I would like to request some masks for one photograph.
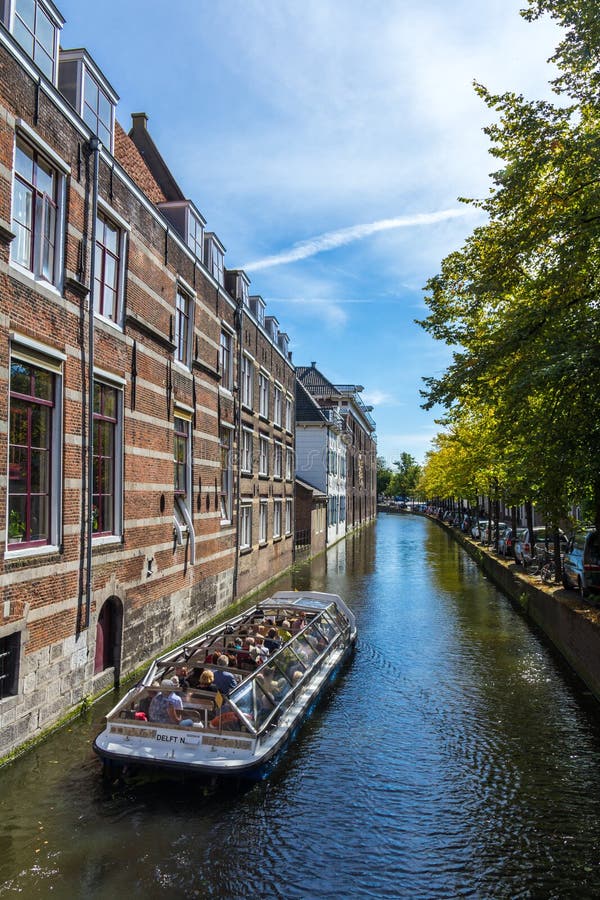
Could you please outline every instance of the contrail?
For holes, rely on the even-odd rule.
[[[431,224],[465,215],[472,210],[464,209],[443,210],[431,213],[422,213],[409,216],[402,216],[380,220],[370,223],[356,225],[326,233],[295,244],[288,249],[276,254],[246,264],[242,267],[246,272],[255,271],[304,259],[325,251],[333,249],[364,238],[376,233],[389,230],[414,226]]]

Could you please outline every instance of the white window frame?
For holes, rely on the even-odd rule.
[[[259,434],[259,467],[258,474],[264,476],[269,476],[269,437],[263,434]]]
[[[292,399],[288,396],[286,396],[285,403],[285,427],[287,432],[292,433],[293,431],[292,415],[293,403]]]
[[[245,352],[242,357],[241,384],[241,403],[249,409],[253,408],[254,367],[254,364],[252,360]]]
[[[232,520],[233,510],[233,429],[225,424],[221,422],[220,431],[220,439],[219,444],[221,453],[220,457],[221,467],[220,471],[221,475],[220,508],[221,508],[221,524],[230,524]],[[223,450],[228,449],[227,467],[225,471],[225,477],[224,479],[223,458]],[[227,442],[225,443],[224,438],[227,434]]]
[[[118,240],[119,244],[118,251],[119,255],[118,284],[116,306],[117,306],[115,319],[103,315],[96,311],[96,297],[93,298],[95,315],[115,326],[122,329],[123,323],[124,293],[127,274],[126,268],[127,246],[128,235],[131,229],[130,225],[121,217],[104,201],[99,196],[98,201],[98,214],[110,221],[118,231]]]
[[[174,335],[175,351],[175,360],[179,365],[189,369],[190,367],[193,326],[194,296],[183,285],[178,282],[176,288],[175,319]],[[187,333],[183,341],[181,338],[181,327],[180,322],[181,318],[185,318],[187,322]],[[180,313],[181,305],[180,300],[185,300],[185,309]]]
[[[240,460],[242,472],[251,474],[253,466],[253,441],[254,435],[253,430],[245,428],[242,429],[241,447]]]
[[[233,336],[229,329],[222,327],[221,329],[219,347],[219,362],[221,378],[220,387],[225,390],[231,392],[233,388]]]
[[[195,213],[188,204],[186,210],[186,243],[188,247],[201,262],[203,261],[204,247],[204,224],[200,218]],[[192,234],[191,222],[195,225]]]
[[[278,539],[282,537],[282,499],[274,499],[273,504],[273,540]]]
[[[58,19],[52,7],[43,0],[34,0],[36,9],[41,8],[53,27],[53,44],[51,62],[52,73],[48,75],[36,59],[35,46],[37,43],[42,44],[37,39],[35,31],[32,32],[25,26],[34,39],[34,49],[33,56],[28,50],[19,40],[15,33],[15,19],[16,17],[15,0],[6,0],[6,12],[10,15],[10,20],[4,23],[11,32],[15,40],[25,53],[56,87],[58,68],[59,54],[60,32],[65,20]]]
[[[283,391],[281,386],[275,383],[273,393],[273,423],[278,426],[282,426],[282,415],[283,395]]]
[[[274,441],[273,462],[273,478],[282,479],[283,467],[283,447],[282,443],[278,441]]]
[[[259,544],[263,545],[267,543],[268,537],[268,501],[261,499],[259,503]]]
[[[289,536],[292,532],[293,512],[293,504],[291,499],[286,499],[285,504],[285,534]]]
[[[252,504],[248,503],[242,502],[240,510],[240,550],[246,550],[252,548]]]
[[[15,221],[16,206],[15,187],[17,181],[16,164],[17,141],[21,142],[38,156],[53,172],[56,179],[56,214],[54,228],[54,257],[52,278],[48,279],[42,272],[40,243],[43,239],[43,224],[39,222],[40,216],[39,207],[34,222],[33,257],[30,265],[24,265],[15,256],[18,246],[18,237],[12,241],[10,252],[10,265],[36,282],[62,291],[65,245],[66,185],[70,167],[50,146],[46,144],[28,124],[18,119],[13,148],[13,166],[11,190],[11,221]],[[23,178],[18,179],[23,184]]]
[[[294,476],[293,467],[293,450],[289,445],[286,449],[286,475],[285,473],[286,480],[292,481]]]
[[[268,376],[265,372],[261,371],[259,373],[259,415],[266,419],[269,419],[269,392],[270,380]]]

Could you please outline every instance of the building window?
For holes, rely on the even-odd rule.
[[[243,472],[250,473],[252,472],[253,439],[253,432],[244,428],[242,432],[241,459],[241,468]]]
[[[82,111],[82,117],[91,130],[100,140],[108,150],[112,153],[113,118],[114,105],[86,67],[84,78],[84,85]]]
[[[285,406],[285,427],[287,431],[291,433],[293,431],[292,422],[292,411],[293,407],[291,398],[286,397]]]
[[[13,229],[16,236],[11,246],[11,259],[38,277],[51,283],[56,284],[58,267],[59,213],[59,199],[61,192],[62,176],[36,149],[17,137],[15,152],[15,166],[13,190]]]
[[[115,322],[119,321],[120,316],[119,303],[119,283],[121,234],[119,229],[108,219],[100,213],[97,218],[96,235],[96,249],[94,291],[94,308],[97,313]]]
[[[281,426],[282,422],[282,389],[276,385],[274,386],[273,401],[273,423],[276,425]]]
[[[190,326],[191,304],[191,297],[178,287],[176,297],[175,332],[176,360],[185,366],[189,366],[191,329]]]
[[[190,420],[175,415],[174,422],[174,493],[176,497],[180,497],[187,506],[190,479],[190,457],[189,452]]]
[[[261,500],[259,507],[259,543],[264,544],[267,542],[268,532],[268,505],[266,500]]]
[[[20,632],[16,632],[0,639],[0,700],[18,694],[18,678],[20,651]]]
[[[53,452],[53,434],[55,423],[59,427],[56,404],[57,376],[38,365],[14,358],[11,362],[10,385],[9,482],[8,487],[8,546],[13,549],[24,544],[31,546],[49,544],[52,536],[51,517],[52,500],[58,505],[57,491],[52,495],[52,488],[58,481]]]
[[[230,522],[232,517],[232,497],[233,481],[232,474],[231,429],[223,427],[220,432],[221,472],[221,517],[224,522]]]
[[[264,435],[259,435],[259,475],[263,475],[267,476],[269,473],[269,441],[268,437]]]
[[[269,379],[264,373],[260,372],[259,375],[259,415],[267,419],[269,415]]]
[[[221,386],[227,390],[231,390],[233,386],[232,357],[232,335],[227,331],[222,329],[220,340],[220,354],[219,358],[220,364]]]
[[[203,251],[204,231],[203,226],[199,219],[188,208],[187,215],[187,245],[201,262],[203,258]]]
[[[209,271],[220,286],[224,286],[224,255],[223,250],[219,247],[215,241],[215,236],[211,234],[205,238],[206,261],[206,265]]]
[[[292,448],[288,447],[286,449],[286,480],[293,480],[293,452]]]
[[[280,538],[282,534],[282,500],[274,500],[274,507],[273,530],[273,539]]]
[[[292,512],[293,508],[291,499],[286,499],[285,516],[285,531],[286,535],[290,535],[292,532]]]
[[[346,498],[343,494],[339,499],[339,519],[340,523],[344,523],[346,519]]]
[[[93,467],[92,530],[95,535],[115,534],[117,489],[117,475],[120,469],[118,455],[120,441],[118,440],[119,408],[120,393],[116,388],[96,381],[94,387],[94,404]]]
[[[251,409],[253,405],[253,393],[254,371],[254,366],[251,360],[245,355],[243,355],[242,360],[241,383],[241,390],[242,404]]]
[[[273,474],[275,478],[282,478],[283,449],[281,443],[275,441],[274,445],[273,468]]]
[[[15,5],[13,32],[14,37],[50,81],[54,82],[54,76],[57,40],[57,28],[40,0],[16,0]]]
[[[252,545],[252,506],[249,504],[242,504],[240,514],[240,550],[249,549]]]

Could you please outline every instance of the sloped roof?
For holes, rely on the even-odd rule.
[[[337,389],[314,365],[308,366],[300,366],[296,368],[297,377],[308,391],[315,396],[326,396],[328,397],[341,396]]]
[[[296,422],[314,422],[327,424],[327,420],[319,406],[300,380],[296,379],[295,386],[296,412]]]
[[[185,201],[185,197],[152,138],[147,128],[148,116],[144,113],[132,113],[132,128],[128,135],[134,143],[164,195],[166,201]]]
[[[117,161],[152,203],[157,204],[165,202],[166,198],[132,140],[125,132],[118,122],[115,122],[114,149],[114,156]]]

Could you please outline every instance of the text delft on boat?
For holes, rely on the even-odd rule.
[[[338,595],[313,592],[280,592],[249,610],[155,660],[142,680],[107,714],[105,727],[94,742],[94,749],[108,769],[145,765],[206,775],[263,778],[329,684],[333,682],[356,643],[356,617]]]

